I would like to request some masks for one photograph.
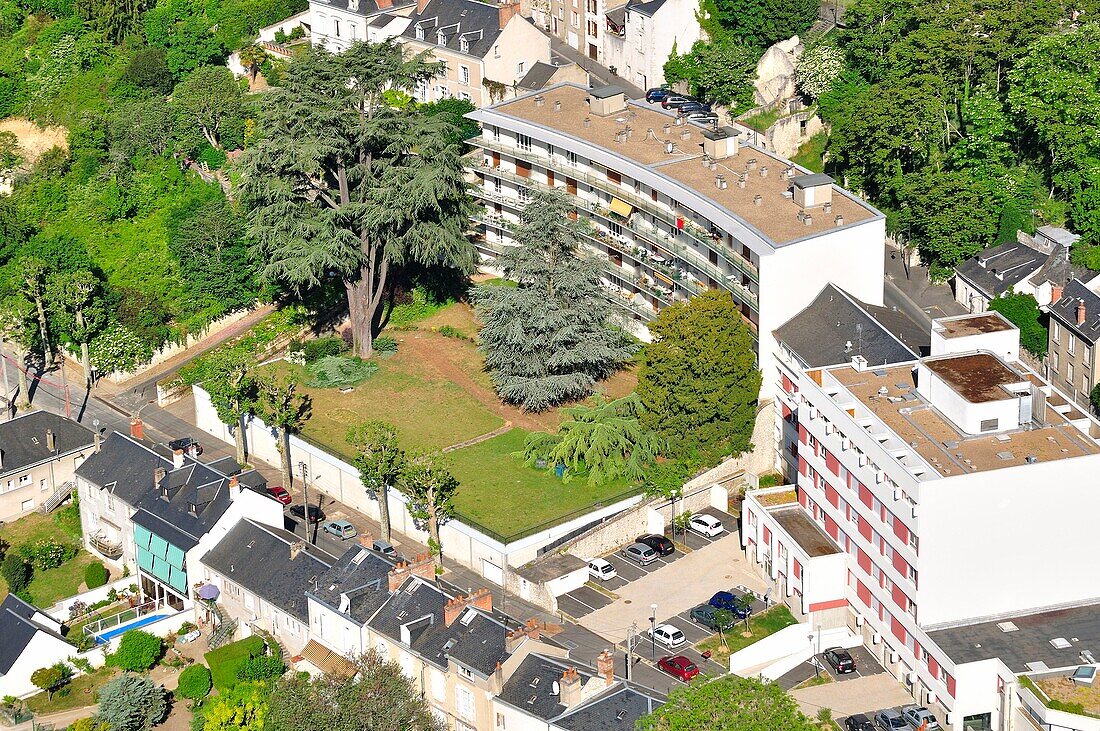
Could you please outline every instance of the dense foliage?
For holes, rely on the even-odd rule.
[[[945,276],[956,263],[996,241],[1011,240],[1018,228],[1030,231],[1041,224],[1069,225],[1084,237],[1084,246],[1100,243],[1100,193],[1100,144],[1095,135],[1095,120],[1100,117],[1100,67],[1094,62],[1100,52],[1100,30],[1096,24],[1100,3],[1059,0],[977,0],[922,2],[911,0],[857,0],[846,10],[846,29],[838,38],[848,71],[819,99],[819,111],[830,126],[828,170],[887,212],[889,229],[896,238],[914,243],[937,276]]]
[[[130,629],[123,634],[116,652],[107,657],[109,664],[127,671],[138,672],[144,672],[153,667],[163,654],[164,650],[163,641],[158,637],[142,630]]]
[[[253,681],[238,683],[228,693],[220,694],[207,703],[203,711],[203,731],[263,731],[271,697],[268,687],[262,682]]]
[[[109,572],[102,562],[98,561],[93,561],[86,566],[84,574],[85,578],[85,584],[88,589],[94,589],[105,585],[109,579]]]
[[[168,710],[166,690],[146,676],[140,676],[126,672],[109,681],[98,690],[99,707],[95,717],[96,721],[106,723],[112,731],[147,731],[165,719]]]
[[[1046,354],[1048,347],[1048,332],[1042,323],[1042,315],[1035,297],[1030,294],[1007,293],[990,301],[989,309],[1000,313],[1020,329],[1020,344],[1035,357],[1042,359]]]
[[[212,679],[210,671],[205,665],[195,664],[184,669],[179,676],[176,695],[195,701],[203,699],[210,693],[212,686]]]
[[[53,665],[35,670],[31,675],[31,682],[37,687],[47,692],[48,696],[52,697],[53,692],[70,681],[73,675],[73,670],[62,661]]]
[[[635,346],[616,323],[614,309],[600,283],[601,266],[596,259],[580,254],[580,239],[588,230],[585,223],[570,218],[571,205],[563,193],[536,192],[510,233],[515,245],[506,247],[496,260],[506,277],[519,283],[517,287],[482,285],[474,289],[477,316],[484,323],[478,340],[496,391],[503,401],[537,412],[591,395],[597,382],[611,375],[631,358]]]
[[[743,678],[730,674],[712,680],[677,686],[671,692],[666,703],[637,722],[638,731],[693,731],[704,728],[714,731],[749,731],[779,729],[786,731],[817,731],[822,727],[802,714],[793,698],[775,683],[764,683],[755,679]]]

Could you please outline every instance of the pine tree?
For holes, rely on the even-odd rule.
[[[563,193],[536,193],[511,232],[516,245],[505,249],[497,260],[506,277],[519,283],[516,287],[485,285],[475,288],[474,298],[479,317],[485,325],[480,334],[480,346],[497,392],[503,401],[537,413],[567,401],[585,398],[593,392],[596,382],[611,375],[630,359],[635,349],[627,335],[615,325],[613,307],[600,285],[600,265],[593,259],[580,254],[578,246],[586,225],[569,217],[571,207]]]

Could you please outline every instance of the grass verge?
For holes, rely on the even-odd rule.
[[[825,132],[819,132],[800,146],[796,154],[791,158],[793,162],[815,173],[820,173],[824,171],[824,162],[823,157],[827,147],[828,137]]]
[[[206,653],[205,658],[207,664],[210,669],[214,687],[218,689],[219,693],[226,693],[237,684],[237,672],[250,658],[258,656],[263,653],[264,645],[264,639],[256,635],[228,644]]]
[[[722,644],[721,638],[716,634],[698,644],[696,648],[702,651],[711,650],[711,659],[720,664],[726,665],[730,655],[786,627],[798,623],[785,605],[778,605],[748,619],[748,630],[745,629],[745,623],[741,622],[725,632],[726,646]],[[748,636],[743,635],[747,632]]]
[[[68,684],[54,693],[51,700],[45,692],[32,696],[26,700],[27,708],[37,715],[51,714],[85,707],[96,703],[96,691],[116,674],[116,669],[104,667],[89,674],[82,675],[75,678]]]

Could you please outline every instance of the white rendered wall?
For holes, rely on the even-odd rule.
[[[1007,392],[1002,400],[973,403],[967,400],[922,362],[918,366],[917,389],[921,395],[928,399],[941,413],[963,432],[973,435],[982,434],[981,422],[987,420],[997,420],[996,429],[990,430],[991,434],[1018,428],[1020,419],[1020,398],[1009,397]]]
[[[965,320],[966,316],[958,318],[940,318],[934,321],[931,332],[930,351],[931,356],[959,353],[964,353],[982,350],[989,351],[1008,362],[1019,361],[1019,344],[1020,336],[1019,329],[1013,326],[1001,331],[956,337],[945,337],[943,323],[959,320]]]

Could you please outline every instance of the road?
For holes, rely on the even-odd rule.
[[[609,69],[571,47],[556,37],[551,36],[551,47],[553,54],[576,64],[589,73],[590,79],[590,86],[594,88],[599,86],[614,85],[623,88],[628,98],[635,99],[643,99],[645,91],[616,75],[611,74]]]

